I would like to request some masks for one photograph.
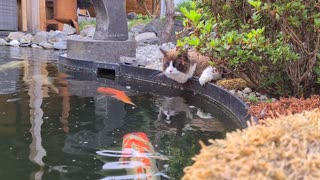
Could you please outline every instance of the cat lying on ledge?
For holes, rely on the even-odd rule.
[[[222,78],[221,77],[221,73],[214,67],[209,64],[210,59],[207,57],[195,52],[180,52],[175,50],[171,50],[167,51],[161,48],[160,49],[164,56],[162,60],[163,66],[163,72],[167,77],[176,81],[180,83],[184,83],[188,81],[193,75],[199,77],[199,83],[203,86],[208,82]]]

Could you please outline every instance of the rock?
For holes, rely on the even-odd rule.
[[[24,35],[24,36],[20,38],[20,43],[23,44],[31,44],[29,43],[33,42],[34,39],[32,35],[31,34],[28,34]]]
[[[268,99],[267,96],[263,95],[261,95],[261,96],[257,98],[260,100],[267,100]]]
[[[42,47],[37,45],[38,44],[32,44],[31,47],[34,48],[41,48],[42,50]]]
[[[83,29],[80,33],[80,35],[90,37],[92,38],[94,36],[95,30],[95,26],[93,25],[86,25],[86,27],[85,25]]]
[[[81,35],[75,35],[77,34],[73,35],[67,36],[68,41],[70,39],[76,40],[83,39],[83,36]]]
[[[54,49],[61,50],[66,50],[67,49],[67,45],[66,42],[62,41],[61,41],[54,43],[53,47],[54,45]]]
[[[9,45],[9,44],[5,39],[1,39],[0,37],[0,46],[2,46]]]
[[[153,32],[157,35],[156,36],[160,38],[162,34],[163,28],[165,24],[165,21],[161,19],[154,19],[143,28],[140,32],[140,33],[149,32]],[[173,31],[172,32],[169,39],[169,42],[176,42],[176,32],[179,32],[183,30],[183,24],[181,20],[176,19],[174,23]],[[180,36],[182,37],[188,35],[188,32],[185,32],[185,33]]]
[[[42,42],[38,45],[46,49],[53,49],[54,48],[53,45],[47,42],[44,41]]]
[[[76,33],[76,29],[71,26],[67,24],[64,24],[63,28],[63,32],[67,34],[67,35],[71,35]]]
[[[9,45],[14,47],[18,47],[20,44],[21,43],[17,40],[14,40],[10,41]]]
[[[52,31],[48,32],[48,40],[47,42],[51,44],[53,44],[60,41],[66,41],[67,39],[67,34],[63,32],[56,30],[57,31]]]
[[[135,12],[131,12],[127,14],[127,19],[131,20],[136,19],[137,19],[137,14]]]
[[[138,66],[137,61],[137,59],[133,57],[131,57],[121,56],[120,58],[120,62],[125,64],[129,64],[134,66]]]
[[[156,36],[160,37],[161,33],[162,30],[165,24],[165,21],[161,19],[158,18],[153,20],[149,23],[144,26],[144,28],[139,32],[142,33],[151,32],[155,33]]]
[[[34,37],[33,43],[38,44],[39,44],[44,41],[47,41],[48,35],[48,33],[44,31],[41,31],[37,33],[36,34]]]
[[[230,90],[229,93],[234,94],[237,92],[234,90]]]
[[[8,36],[7,35],[7,39],[10,41],[15,40],[19,41],[17,40],[20,40],[20,38],[22,38],[25,34],[22,32],[10,32]]]
[[[244,87],[243,93],[244,93],[248,94],[252,92],[252,89],[248,87],[246,87],[245,89]]]
[[[141,34],[140,34],[136,36],[135,35],[135,40],[138,42],[142,42],[146,40],[157,38],[156,34],[152,32],[146,32]]]
[[[135,36],[139,34],[145,26],[144,24],[138,24],[136,25],[132,27],[131,26],[130,32],[132,32]]]

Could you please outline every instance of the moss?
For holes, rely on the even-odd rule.
[[[217,81],[217,83],[216,84],[226,89],[236,89],[234,90],[244,89],[245,87],[249,87],[249,84],[244,80],[240,78],[236,78],[232,79],[225,79]]]

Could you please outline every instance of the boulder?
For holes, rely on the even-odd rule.
[[[0,46],[2,46],[9,45],[9,44],[5,39],[1,39],[0,37]]]
[[[156,34],[152,32],[144,32],[146,33],[137,34],[139,35],[135,36],[135,39],[138,43],[143,42],[143,41],[152,39],[157,38]]]
[[[10,41],[15,40],[20,40],[20,38],[22,38],[25,34],[22,32],[10,32],[8,36],[7,35],[7,39]]]
[[[63,32],[67,34],[67,35],[71,35],[76,33],[76,29],[71,26],[67,24],[64,24],[63,28]]]
[[[137,14],[135,12],[131,12],[127,14],[127,19],[131,20],[136,19],[137,19]]]
[[[42,47],[37,45],[38,44],[32,44],[31,47],[34,48],[41,48],[42,50]]]
[[[32,35],[31,34],[27,34],[23,36],[22,36],[19,41],[20,41],[21,44],[28,44],[32,42],[33,42],[34,39]]]
[[[47,42],[44,41],[42,42],[38,45],[46,49],[53,49],[54,48],[53,45]]]
[[[66,50],[67,49],[67,45],[66,42],[62,41],[61,41],[54,43],[53,47],[54,45],[54,49],[61,50]]]
[[[17,40],[14,40],[10,41],[9,45],[14,47],[18,47],[20,44],[21,43]]]
[[[95,30],[95,26],[93,25],[86,25],[86,27],[85,25],[83,29],[80,33],[80,35],[90,37],[92,38],[94,36]]]
[[[59,30],[54,31],[50,30],[52,31],[48,32],[48,43],[53,44],[60,41],[66,41],[67,39],[67,34],[65,32],[57,31]]]
[[[44,31],[40,31],[42,32],[38,32],[34,37],[33,43],[38,44],[39,44],[44,41],[47,41],[48,35],[48,33]]]

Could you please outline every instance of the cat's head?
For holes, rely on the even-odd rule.
[[[177,74],[183,73],[187,73],[189,71],[191,64],[191,63],[188,57],[188,52],[186,51],[179,51],[173,50],[167,51],[161,48],[160,49],[164,56],[162,60],[163,69],[162,67],[162,69],[164,74],[168,76],[168,75],[171,76]]]

